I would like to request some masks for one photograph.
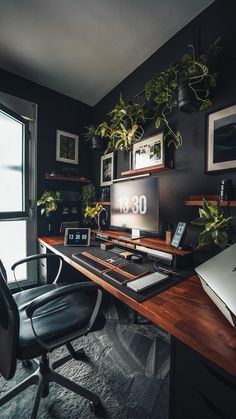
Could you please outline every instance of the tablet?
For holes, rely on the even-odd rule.
[[[89,228],[66,228],[65,232],[64,241],[64,245],[67,246],[90,246],[91,233],[91,229]]]

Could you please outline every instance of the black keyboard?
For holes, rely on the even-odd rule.
[[[101,260],[111,264],[111,265],[118,266],[123,266],[127,264],[127,260],[124,259],[114,252],[110,251],[106,251],[99,248],[94,248],[86,250],[86,254],[87,253]]]

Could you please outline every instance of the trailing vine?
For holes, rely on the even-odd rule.
[[[178,150],[182,145],[183,139],[180,131],[175,131],[169,122],[169,117],[176,108],[186,112],[200,111],[206,109],[212,105],[210,98],[210,92],[216,85],[216,78],[217,74],[209,71],[209,62],[212,56],[220,51],[219,43],[220,39],[218,38],[205,53],[196,58],[194,48],[191,44],[192,54],[184,54],[180,60],[147,82],[144,91],[138,96],[131,99],[126,103],[121,95],[117,105],[107,114],[107,121],[100,123],[95,129],[96,134],[102,138],[107,140],[107,147],[106,152],[111,151],[124,150],[129,151],[133,142],[141,139],[144,133],[143,126],[148,119],[153,119],[156,130],[163,129],[164,133],[164,138],[169,146],[172,142]],[[188,89],[188,94],[192,102],[191,106],[188,110],[180,104],[179,95],[182,88]]]

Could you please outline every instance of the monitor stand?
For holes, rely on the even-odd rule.
[[[131,234],[128,234],[119,236],[119,238],[127,238],[133,240],[134,240],[142,238],[141,234],[140,233],[142,232],[138,229],[132,229],[131,232]]]

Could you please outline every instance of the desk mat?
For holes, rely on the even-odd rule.
[[[178,275],[173,275],[167,280],[162,283],[153,286],[149,288],[138,293],[130,289],[125,285],[118,284],[118,283],[100,274],[95,270],[91,266],[90,270],[103,280],[114,287],[133,299],[138,302],[142,302],[154,296],[159,294],[164,291],[173,286],[176,285],[193,274],[193,270],[182,270],[178,272]],[[66,256],[70,258],[75,262],[75,261],[72,257],[72,253],[80,253],[88,251],[89,247],[67,247],[62,244],[58,244],[52,246]],[[88,269],[88,265],[80,261],[80,265]],[[154,264],[149,261],[148,265],[150,269],[150,271]]]

